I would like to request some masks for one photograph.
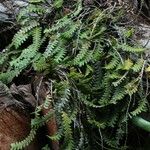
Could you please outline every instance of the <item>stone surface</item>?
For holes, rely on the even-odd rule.
[[[144,47],[148,49],[150,49],[150,25],[142,24],[140,24],[139,29],[140,33],[139,38],[138,40],[140,44]]]
[[[28,2],[24,0],[5,0],[1,2],[0,0],[0,22],[11,21],[9,20],[13,21],[11,20],[15,19],[15,17],[20,8],[24,7],[28,5]]]
[[[9,150],[10,148],[11,143],[13,143],[22,140],[29,134],[30,130],[30,120],[31,122],[30,113],[28,112],[28,108],[22,103],[16,100],[12,95],[6,85],[4,85],[1,81],[0,83],[0,150]],[[33,141],[27,149],[30,150],[38,150],[38,148],[37,143],[34,142]]]

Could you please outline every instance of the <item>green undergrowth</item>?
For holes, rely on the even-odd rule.
[[[74,150],[124,149],[128,149],[126,144],[128,132],[129,120],[133,117],[139,115],[140,113],[148,111],[148,90],[146,82],[150,71],[149,64],[145,56],[145,49],[132,40],[134,32],[132,27],[127,27],[121,24],[123,12],[123,8],[117,7],[110,7],[102,6],[98,3],[86,4],[81,0],[73,1],[54,0],[50,3],[44,0],[29,0],[29,5],[21,9],[17,19],[20,29],[14,36],[11,43],[1,55],[0,60],[1,69],[0,80],[6,84],[10,83],[21,74],[33,71],[36,74],[41,74],[49,86],[49,94],[44,103],[36,108],[35,113],[35,117],[32,121],[31,126],[31,131],[28,137],[22,141],[12,144],[11,150],[16,150],[23,149],[29,145],[31,141],[35,138],[37,130],[47,122],[55,112],[58,127],[58,133],[48,138],[52,140],[60,141],[61,150]],[[49,104],[53,106],[54,112],[49,113],[44,116],[40,116],[41,107],[49,108]]]

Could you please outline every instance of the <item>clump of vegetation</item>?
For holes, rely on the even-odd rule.
[[[24,140],[20,142],[12,144],[12,150],[25,148],[34,138],[38,129],[45,123],[55,114],[58,126],[58,134],[49,137],[49,140],[59,141],[62,149],[66,150],[79,149],[114,149],[128,148],[126,144],[128,131],[129,121],[132,117],[136,116],[143,112],[148,111],[148,103],[147,99],[149,95],[147,82],[150,70],[149,64],[145,56],[145,50],[131,39],[134,32],[133,28],[129,27],[124,27],[121,23],[124,10],[120,6],[106,5],[100,5],[100,3],[93,2],[85,3],[81,0],[75,1],[71,1],[55,0],[50,3],[44,0],[29,0],[29,5],[21,10],[17,18],[21,28],[14,36],[11,43],[2,54],[0,58],[1,69],[0,80],[7,84],[11,82],[22,73],[26,73],[27,78],[31,72],[35,75],[41,74],[43,80],[40,82],[46,82],[49,88],[49,92],[44,103],[37,106],[35,113],[35,117],[32,121],[31,126],[31,131],[28,137]],[[42,107],[48,110],[49,106],[53,106],[53,112],[48,113],[44,116],[39,115]]]

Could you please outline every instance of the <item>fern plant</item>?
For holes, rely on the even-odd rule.
[[[31,131],[28,137],[21,142],[13,143],[11,149],[23,149],[31,142],[36,135],[37,130],[51,118],[51,113],[41,117],[40,112],[42,108],[49,109],[49,105],[53,106],[54,111],[59,129],[56,135],[49,136],[49,140],[59,140],[61,144],[61,149],[73,150],[74,149],[99,149],[103,148],[108,149],[120,149],[120,147],[126,149],[126,144],[121,144],[126,142],[125,137],[127,134],[127,124],[129,119],[143,112],[148,110],[147,96],[145,96],[145,85],[143,85],[144,77],[148,63],[145,59],[145,50],[131,41],[117,30],[116,26],[120,26],[116,23],[120,21],[122,16],[117,16],[120,11],[119,7],[115,7],[113,13],[111,8],[104,9],[94,2],[93,5],[85,5],[82,0],[74,1],[66,1],[61,0],[48,3],[44,0],[29,0],[29,5],[21,10],[18,16],[18,22],[21,26],[20,30],[15,34],[10,47],[0,58],[0,64],[3,65],[7,61],[8,65],[1,70],[0,78],[3,82],[8,83],[12,82],[14,78],[18,76],[27,70],[33,71],[37,74],[42,73],[46,82],[53,82],[53,87],[52,91],[49,90],[50,95],[47,95],[44,103],[37,107],[35,113],[35,117],[32,121],[31,126]],[[72,6],[68,6],[66,2],[71,2]]]

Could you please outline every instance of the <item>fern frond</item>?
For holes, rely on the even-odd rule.
[[[59,46],[53,51],[53,54],[55,54],[54,60],[55,62],[59,63],[64,60],[63,59],[65,58],[66,52],[67,50],[60,46]],[[56,53],[56,54],[55,53]]]
[[[83,7],[82,4],[82,0],[78,0],[77,11],[76,9],[74,13],[73,11],[72,17],[76,17],[78,15],[80,15],[78,14],[82,11]]]
[[[65,144],[64,145],[65,149],[70,150],[72,150],[74,148],[74,144],[72,135],[71,122],[70,118],[68,117],[67,113],[63,112],[62,113],[62,117],[63,125],[62,123],[63,127],[64,133],[65,140],[64,138],[65,142],[64,140]]]
[[[63,37],[68,39],[71,38],[76,31],[79,27],[79,24],[77,23],[73,23],[70,27],[70,29],[66,31],[62,34]]]
[[[103,137],[104,142],[109,146],[114,149],[116,149],[117,148],[118,150],[118,144],[115,138],[105,137]]]
[[[94,120],[88,119],[88,122],[92,125],[97,127],[103,129],[106,127],[106,123],[104,122]]]
[[[32,33],[33,39],[33,45],[37,52],[41,44],[41,28],[40,27],[36,27],[33,31],[33,35]]]
[[[112,84],[116,87],[119,85],[126,79],[128,72],[127,72],[122,76],[118,79],[118,80],[113,82]]]
[[[45,2],[45,0],[29,0],[29,3],[36,3]]]
[[[143,99],[139,100],[137,108],[133,111],[131,113],[132,116],[136,116],[142,112],[148,111],[147,110],[147,103],[146,99]]]
[[[17,32],[12,40],[12,42],[16,48],[17,49],[18,48],[28,39],[29,35],[29,30],[30,32],[33,28],[38,26],[40,24],[36,22],[32,22],[30,26],[24,27],[22,28]]]
[[[47,144],[43,147],[42,148],[41,150],[51,150],[48,144]]]
[[[29,47],[23,50],[20,56],[16,59],[10,62],[11,67],[15,67],[13,68],[20,70],[20,72],[30,64],[31,59],[35,57],[37,53],[37,52],[33,45],[30,45]]]
[[[81,67],[82,66],[91,60],[92,60],[91,57],[92,59],[92,54],[89,50],[91,43],[92,42],[87,42],[83,44],[82,47],[77,55],[74,59],[74,65],[79,65]]]
[[[66,16],[62,18],[58,20],[57,19],[57,23],[49,29],[45,29],[44,33],[49,33],[57,31],[60,29],[70,25],[71,23],[72,25],[72,20]]]
[[[128,58],[128,59],[124,61],[123,68],[121,69],[126,70],[130,70],[133,65],[133,64],[132,60]]]
[[[119,125],[119,129],[118,127],[116,137],[117,143],[120,143],[118,142],[124,138],[124,136],[125,132],[126,134],[125,127],[124,126],[126,125]],[[126,148],[125,147],[125,149],[126,149]]]
[[[60,87],[57,87],[61,89],[60,90],[58,94],[58,100],[55,105],[56,110],[59,112],[60,112],[67,106],[71,95],[71,91],[69,85],[67,81],[62,81],[61,84],[56,85]]]
[[[103,83],[102,81],[103,87],[103,92],[102,96],[99,101],[99,105],[100,104],[103,106],[108,105],[111,97],[112,89],[112,88],[109,76],[108,74],[105,74],[104,79]]]
[[[5,60],[7,60],[9,55],[6,53],[2,53],[4,54],[0,54],[0,65],[5,64],[3,63],[7,61]]]
[[[55,141],[59,141],[62,137],[63,134],[61,130],[59,130],[55,135],[49,136],[47,137],[51,139],[49,140]]]
[[[51,41],[49,41],[49,43],[43,55],[46,59],[47,58],[53,54],[54,47],[55,49],[56,47],[59,42],[58,40],[54,40],[53,42]]]
[[[50,107],[52,100],[52,99],[51,95],[47,95],[46,98],[46,99],[43,105],[44,108],[47,109]]]
[[[32,2],[34,1],[30,2],[29,3],[25,8],[21,9],[17,17],[17,20],[23,25],[31,24],[31,21],[39,20],[40,17],[38,16],[41,16],[47,12],[48,11],[46,7],[44,7],[41,5],[40,4],[44,3],[42,0],[41,1],[37,2],[39,1]]]
[[[132,81],[126,85],[125,84],[126,92],[126,93],[130,95],[130,96],[137,92],[138,90],[138,84],[137,82],[136,84],[137,80],[134,80]]]
[[[62,135],[58,134],[51,136],[47,136],[53,141],[59,141],[61,139]]]
[[[121,88],[120,86],[116,88],[111,100],[110,103],[115,104],[118,102],[116,101],[122,100],[126,94],[126,89],[122,87]]]
[[[53,2],[54,8],[60,8],[63,4],[64,0],[54,0],[54,4]]]
[[[5,82],[6,84],[11,82],[15,76],[19,75],[19,71],[18,70],[15,70],[7,72],[3,73],[0,73],[0,82],[1,80],[4,84]]]
[[[120,61],[119,57],[113,57],[111,61],[110,60],[109,64],[108,64],[104,67],[107,69],[113,69],[118,65]]]
[[[117,125],[118,118],[118,114],[116,113],[112,115],[110,119],[108,119],[107,126],[112,127],[112,128],[115,127],[116,123]]]
[[[54,111],[49,111],[47,114],[41,117],[35,117],[35,118],[31,120],[31,127],[34,128],[38,129],[38,128],[42,126],[47,122],[53,117]]]
[[[144,59],[138,59],[136,63],[135,65],[134,63],[134,67],[133,65],[132,69],[134,72],[139,72],[141,69],[144,63]]]
[[[11,150],[21,150],[25,148],[32,142],[36,135],[36,129],[32,129],[29,134],[28,137],[26,137],[23,141],[15,143],[12,143],[11,146]]]
[[[103,107],[98,105],[97,105],[93,103],[93,102],[88,100],[88,96],[85,95],[80,93],[80,96],[78,96],[83,103],[88,107],[99,108]]]
[[[123,50],[124,51],[134,53],[141,53],[145,51],[145,49],[140,47],[136,48],[138,47],[134,47],[124,44],[120,45],[118,45],[118,48]]]
[[[36,58],[36,60],[33,60],[33,67],[35,71],[40,72],[44,71],[44,70],[48,69],[49,65],[46,61],[45,58],[40,56],[39,59]],[[38,57],[39,56],[35,56],[37,57]]]

